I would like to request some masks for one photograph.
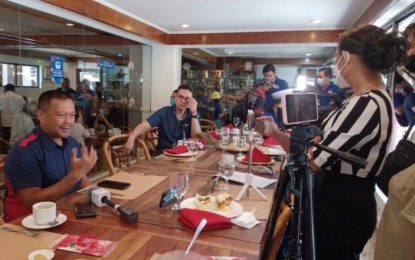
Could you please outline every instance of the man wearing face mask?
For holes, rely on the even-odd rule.
[[[331,81],[332,77],[332,72],[331,68],[322,68],[318,70],[318,71],[316,83],[317,83],[319,91],[319,94],[334,94],[340,92],[341,90],[338,86]],[[333,97],[326,97],[322,98],[319,98],[319,105],[322,106],[335,106],[336,104],[336,99]]]

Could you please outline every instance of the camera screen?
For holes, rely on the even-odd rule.
[[[288,125],[297,124],[315,121],[318,119],[317,98],[315,93],[293,93],[291,94],[287,94],[283,97],[282,106],[283,116],[283,120],[284,124]]]

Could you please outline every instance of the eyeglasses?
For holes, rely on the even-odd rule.
[[[180,100],[183,100],[188,101],[190,97],[186,97],[181,95],[179,95],[176,97]]]

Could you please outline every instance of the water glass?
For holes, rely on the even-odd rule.
[[[245,148],[246,144],[246,137],[242,135],[237,139],[237,145],[239,152],[237,156],[238,157],[243,156],[243,154],[241,150],[241,149]]]
[[[231,154],[224,154],[219,164],[219,172],[221,176],[225,181],[224,185],[222,187],[223,190],[229,190],[229,184],[228,186],[229,178],[233,176],[235,169],[235,160],[233,155]]]
[[[188,174],[184,174],[180,172],[173,172],[171,173],[170,184],[170,189],[173,193],[177,199],[177,203],[174,204],[171,209],[174,210],[180,210],[180,203],[182,199],[188,190],[189,188],[189,178]]]
[[[230,129],[228,128],[221,128],[220,132],[221,138],[222,136],[223,145],[227,145],[230,137]]]
[[[197,152],[199,144],[198,141],[195,141],[191,140],[189,141],[188,142],[188,148],[191,153],[191,159],[188,161],[196,161],[196,157],[195,156]]]
[[[238,117],[233,117],[233,123],[235,127],[238,127],[240,123],[240,118]]]

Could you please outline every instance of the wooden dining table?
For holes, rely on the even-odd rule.
[[[71,234],[78,235],[93,234],[100,239],[114,241],[118,243],[114,250],[104,259],[147,259],[156,260],[158,255],[174,250],[185,250],[195,231],[177,220],[179,213],[170,209],[170,205],[160,209],[159,203],[162,192],[169,189],[169,175],[174,171],[189,173],[189,189],[185,197],[192,197],[196,194],[210,195],[214,177],[218,174],[218,163],[224,151],[209,148],[199,151],[195,161],[190,161],[188,157],[176,157],[161,155],[149,161],[140,161],[139,164],[124,170],[124,173],[142,177],[143,185],[138,184],[133,187],[139,189],[144,186],[145,178],[158,178],[158,182],[134,199],[126,199],[121,196],[113,196],[112,200],[121,206],[132,208],[138,212],[138,223],[129,224],[121,220],[118,213],[113,209],[107,206],[95,208],[98,216],[91,218],[76,218],[73,208],[74,203],[89,201],[85,191],[71,194],[57,201],[57,206],[61,213],[67,216],[66,222],[47,231],[62,234]],[[267,218],[259,219],[260,223],[252,228],[248,229],[233,225],[229,228],[203,231],[192,248],[192,251],[208,256],[236,256],[248,259],[259,259],[266,232]],[[59,250],[55,250],[56,259],[96,259],[98,257]],[[274,164],[270,165],[277,173],[273,175],[257,174],[267,178],[274,179],[278,177],[280,161],[276,161]],[[267,203],[271,205],[276,184],[272,184],[265,190],[269,196]],[[248,166],[244,163],[239,163],[236,168],[237,171],[246,172]],[[234,188],[242,187],[241,184],[232,184]],[[13,222],[13,224],[21,225],[21,220]],[[244,198],[249,203],[250,198]]]

